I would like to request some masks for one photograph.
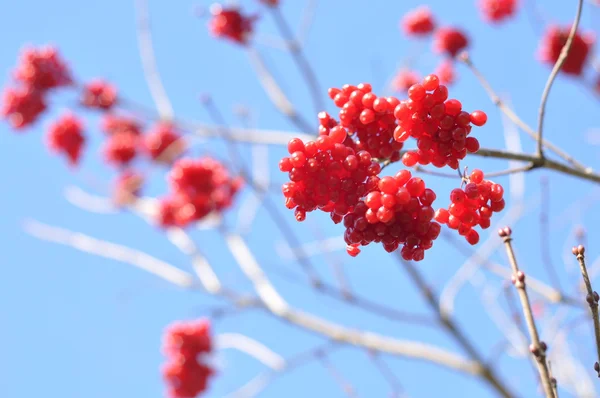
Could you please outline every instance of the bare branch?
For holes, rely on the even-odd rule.
[[[583,6],[583,0],[578,0],[578,4],[575,19],[570,31],[569,35],[551,72],[542,94],[538,117],[538,124],[536,140],[537,142],[537,158],[544,159],[543,146],[543,131],[546,106],[553,83],[563,65],[566,60],[570,50],[580,22]]]
[[[589,276],[586,268],[584,252],[585,252],[584,246],[580,245],[577,247],[573,247],[572,251],[579,263],[582,275],[587,292],[586,301],[588,302],[592,316],[593,323],[596,342],[597,360],[594,366],[595,371],[598,373],[598,377],[600,377],[600,325],[598,309],[598,305],[599,297],[597,292],[593,291]]]
[[[216,345],[219,350],[230,349],[234,349],[244,353],[256,359],[272,369],[277,371],[282,370],[285,366],[285,359],[263,344],[247,336],[237,333],[224,333],[216,336]]]
[[[136,29],[138,40],[138,45],[144,73],[146,80],[157,110],[161,119],[168,120],[172,120],[174,115],[173,109],[160,77],[157,66],[153,47],[147,0],[135,0],[136,22]]]
[[[525,274],[519,269],[511,242],[512,241],[511,230],[507,227],[499,231],[499,235],[503,238],[513,273],[512,281],[517,289],[521,302],[531,340],[530,350],[536,359],[544,391],[547,398],[555,398],[553,384],[554,382],[551,377],[546,359],[546,355],[547,345],[540,340],[537,328],[534,319],[529,299],[526,288],[525,279]]]
[[[34,220],[29,220],[24,223],[25,231],[36,238],[56,243],[74,248],[83,252],[129,264],[154,274],[169,282],[184,288],[192,288],[194,285],[194,278],[189,274],[171,265],[145,253],[125,246],[101,240],[79,233],[41,223]]]

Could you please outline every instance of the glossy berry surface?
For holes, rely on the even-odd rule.
[[[367,194],[363,200],[355,206],[354,210],[345,216],[343,222],[346,228],[344,238],[347,244],[347,253],[355,257],[360,251],[358,246],[365,246],[373,242],[380,243],[387,252],[392,252],[401,247],[400,255],[405,259],[419,261],[424,259],[425,251],[433,247],[433,241],[438,237],[441,230],[440,225],[433,220],[434,212],[432,205],[436,198],[434,191],[425,187],[425,181],[417,177],[413,177],[408,170],[401,170],[394,176],[389,176],[381,178],[375,189]]]
[[[417,149],[408,151],[403,155],[402,160],[405,166],[410,167],[417,165],[432,165],[439,168],[446,166],[457,169],[460,161],[469,153],[476,152],[480,147],[477,139],[469,136],[472,129],[472,120],[483,125],[487,119],[484,112],[478,111],[472,115],[462,109],[462,104],[457,99],[448,99],[448,89],[440,83],[438,75],[427,75],[420,84],[415,84],[408,89],[408,99],[400,102],[393,111],[399,125],[394,132],[394,138],[400,142],[406,142],[410,137],[417,140]]]
[[[500,185],[484,179],[484,173],[478,169],[473,170],[468,179],[469,182],[461,189],[458,188],[453,190],[450,195],[450,199],[451,203],[448,209],[438,209],[435,214],[435,220],[442,224],[446,224],[450,228],[458,231],[461,236],[464,236],[468,243],[475,246],[479,241],[479,234],[474,228],[478,226],[482,229],[486,229],[490,227],[492,214],[503,210],[505,206],[504,195],[504,188]]]

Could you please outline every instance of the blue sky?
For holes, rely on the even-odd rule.
[[[4,123],[0,124],[0,170],[4,170],[0,229],[2,277],[0,281],[0,356],[0,388],[6,397],[59,396],[66,398],[127,397],[162,397],[160,338],[164,327],[172,321],[206,315],[206,309],[221,302],[198,292],[182,291],[164,281],[129,266],[40,241],[22,232],[23,220],[34,219],[143,250],[190,272],[189,260],[168,243],[161,232],[131,214],[93,215],[66,202],[63,189],[71,184],[104,195],[115,173],[102,164],[97,153],[101,138],[94,115],[86,118],[90,141],[80,172],[70,171],[63,160],[48,153],[42,142],[45,127],[74,100],[68,93],[57,97],[46,117],[28,131],[17,135]],[[22,44],[56,44],[80,81],[101,76],[115,83],[126,97],[153,106],[143,75],[136,42],[133,3],[114,0],[79,2],[67,0],[48,2],[28,0],[6,3],[0,16],[2,39],[0,74],[6,83]],[[231,124],[240,124],[234,110],[241,105],[251,110],[253,126],[267,129],[296,130],[272,106],[257,80],[243,48],[209,37],[205,20],[195,14],[210,3],[199,1],[164,2],[154,0],[149,3],[158,66],[178,118],[210,123],[197,98],[208,92]],[[378,93],[400,64],[410,56],[421,73],[430,73],[441,59],[430,52],[428,42],[407,41],[398,30],[401,16],[421,2],[375,0],[368,2],[320,2],[306,44],[306,54],[317,73],[325,96],[326,88],[371,81]],[[521,9],[515,19],[495,28],[482,22],[473,1],[450,2],[434,0],[428,2],[440,23],[465,27],[472,40],[471,54],[475,62],[502,96],[506,97],[526,122],[535,125],[539,98],[550,70],[535,59],[540,29],[537,21],[568,23],[575,12],[575,1],[547,2],[535,17]],[[525,198],[533,204],[515,229],[517,253],[524,268],[546,282],[540,253],[539,212],[540,177],[548,179],[550,194],[550,253],[570,294],[578,275],[570,263],[563,267],[563,250],[574,243],[570,232],[577,224],[586,227],[590,253],[597,253],[599,211],[567,208],[579,198],[599,196],[593,185],[544,171],[526,175]],[[379,247],[368,247],[354,260],[341,251],[311,259],[324,279],[334,282],[330,259],[341,263],[356,292],[395,308],[427,314],[428,309],[393,260]],[[594,168],[598,163],[598,147],[586,143],[586,134],[598,128],[598,104],[584,84],[559,76],[547,106],[546,137]],[[338,322],[405,339],[418,339],[461,354],[460,350],[441,330],[395,323],[319,296],[302,283],[291,283],[273,273],[273,280],[291,304]],[[426,363],[384,357],[410,397],[453,396],[494,397],[484,384]],[[239,332],[257,339],[288,358],[324,341],[259,312],[250,311],[217,321],[214,333]],[[308,91],[287,54],[266,44],[277,34],[271,18],[255,1],[244,0],[242,6],[261,15],[256,25],[258,45],[282,86],[308,120],[315,121]],[[261,397],[345,396],[324,367],[317,362],[279,377]],[[488,113],[489,123],[476,132],[483,147],[504,147],[502,118],[468,69],[458,66],[459,81],[450,91],[468,110],[481,109]],[[341,348],[330,359],[361,397],[388,397],[389,387],[361,350]],[[480,301],[479,288],[468,285],[457,297],[458,320],[486,356],[501,337]],[[281,242],[263,208],[246,239],[268,273],[289,269],[302,280],[298,265],[275,251]],[[265,369],[254,360],[237,352],[225,351],[218,354],[221,369],[206,397],[221,397]],[[250,288],[216,233],[199,230],[192,235],[226,284],[242,292]],[[435,287],[441,287],[465,260],[465,256],[440,240],[419,266]],[[536,394],[527,362],[504,355],[496,360],[504,377],[527,397]],[[290,212],[284,213],[302,241],[315,240],[315,230],[323,237],[341,236],[341,227],[330,225],[325,217],[310,215],[307,223],[296,225]],[[298,26],[305,1],[282,0],[284,13],[294,28]],[[493,171],[507,167],[506,162],[472,158],[467,165]],[[600,9],[587,5],[581,23],[586,30],[598,25]],[[280,147],[269,149],[272,181],[284,181],[275,165],[284,152]],[[447,192],[459,182],[427,176],[428,185]],[[227,157],[221,142],[209,141],[197,149]],[[147,193],[164,193],[163,171],[159,169]],[[572,331],[586,343],[591,344],[588,328]],[[523,151],[534,151],[532,141],[522,134]],[[227,221],[234,226],[239,211],[236,206]],[[506,263],[503,253],[495,253],[492,259]],[[252,158],[250,149],[242,148],[246,162]],[[285,211],[280,194],[272,199]],[[437,205],[445,205],[448,199],[440,194]],[[243,204],[249,193],[243,192],[238,201]],[[503,280],[492,285],[501,290]]]

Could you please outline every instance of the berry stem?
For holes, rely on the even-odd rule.
[[[584,250],[584,246],[580,245],[577,247],[573,247],[573,253],[576,257],[580,266],[581,272],[587,292],[586,302],[587,300],[591,312],[595,335],[597,356],[599,363],[600,361],[600,325],[598,307],[598,295],[592,288],[592,287],[585,262]],[[597,371],[599,378],[600,376],[600,372]]]
[[[531,341],[530,350],[534,356],[537,362],[543,388],[547,398],[557,398],[554,393],[553,384],[546,358],[546,344],[541,341],[539,337],[526,287],[525,274],[519,270],[512,244],[511,230],[507,227],[499,231],[500,237],[503,238],[507,254],[513,273],[512,279],[519,295]]]
[[[565,43],[546,83],[541,99],[538,118],[538,124],[536,140],[537,142],[537,156],[541,162],[544,158],[543,147],[543,131],[546,106],[553,83],[560,70],[567,58],[577,31],[581,17],[583,5],[583,0],[578,0],[578,4],[575,19]]]

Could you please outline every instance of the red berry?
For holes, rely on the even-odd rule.
[[[515,14],[517,4],[517,0],[480,0],[479,4],[483,18],[488,22],[497,23],[502,21]]]
[[[425,6],[421,6],[407,13],[402,20],[401,25],[403,31],[408,35],[421,36],[429,34],[435,29],[435,22],[429,8]]]
[[[487,115],[482,111],[475,111],[470,114],[470,122],[475,125],[478,126],[483,126],[487,121]]]
[[[461,30],[450,27],[443,27],[438,29],[435,33],[433,44],[434,51],[438,53],[445,53],[453,57],[457,55],[462,50],[468,46],[468,38]]]
[[[77,165],[79,161],[82,149],[86,139],[83,135],[83,123],[71,113],[66,113],[50,126],[47,136],[47,143],[51,150],[58,153],[64,153],[71,165]]]
[[[214,4],[209,8],[213,18],[209,22],[209,31],[216,37],[223,37],[242,45],[246,45],[253,30],[253,24],[256,18],[242,15],[238,9],[234,7],[225,8],[219,4]]]
[[[569,52],[561,68],[562,72],[572,75],[581,75],[588,60],[594,41],[594,35],[590,33],[581,33],[577,32],[574,38]],[[542,37],[539,52],[539,59],[550,66],[554,66],[559,57],[570,31],[570,26],[561,27],[554,25],[550,25]]]

